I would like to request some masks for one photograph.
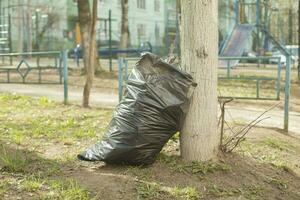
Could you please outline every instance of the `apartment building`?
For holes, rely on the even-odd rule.
[[[77,43],[79,31],[78,24],[78,15],[77,0],[0,0],[0,26],[3,25],[3,33],[8,33],[0,35],[3,40],[9,40],[8,36],[10,35],[11,45],[12,51],[30,51],[37,48],[37,44],[39,50],[52,50],[64,48],[71,48]],[[148,41],[154,46],[163,46],[165,35],[165,22],[166,15],[165,0],[129,0],[129,19],[130,41],[130,46],[137,46],[142,42]],[[108,16],[110,10],[112,15],[112,40],[117,43],[120,39],[121,29],[121,0],[99,0],[98,7],[97,39],[99,41],[108,41]],[[6,49],[10,45],[5,44]],[[7,32],[11,30],[10,34]]]

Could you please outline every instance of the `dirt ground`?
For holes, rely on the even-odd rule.
[[[219,162],[198,163],[200,162],[188,163],[182,162],[179,155],[179,146],[178,135],[174,136],[164,148],[154,164],[146,167],[132,166],[109,165],[102,162],[89,163],[77,160],[76,155],[101,138],[110,119],[112,110],[100,108],[84,109],[76,105],[65,106],[43,97],[36,99],[25,96],[6,94],[1,93],[0,98],[0,121],[0,155],[0,195],[1,199],[99,199],[104,200],[127,199],[208,199],[277,199],[288,200],[300,199],[300,156],[300,138],[294,135],[288,135],[275,128],[256,127],[251,130],[246,139],[233,153],[225,154],[219,154]]]
[[[283,101],[271,101],[235,100],[226,107],[226,121],[237,128],[245,125],[275,104],[279,105],[264,116],[271,117],[255,126],[234,152],[227,154],[219,154],[219,162],[197,163],[185,163],[180,160],[178,135],[174,136],[162,151],[153,165],[145,167],[108,165],[102,162],[90,163],[77,160],[76,155],[87,147],[101,138],[111,117],[113,107],[118,103],[116,73],[110,74],[103,74],[96,78],[91,100],[92,104],[92,109],[84,109],[80,107],[82,88],[84,77],[78,69],[71,70],[69,93],[70,105],[65,106],[60,103],[63,99],[63,87],[58,85],[0,84],[0,199],[99,199],[104,200],[127,199],[208,199],[276,199],[289,200],[300,199],[300,122],[300,87],[298,82],[294,80],[291,89],[290,130],[289,134],[282,132],[283,122]],[[3,92],[18,93],[9,94]]]

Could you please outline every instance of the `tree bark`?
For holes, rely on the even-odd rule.
[[[83,60],[84,66],[86,73],[86,82],[84,87],[83,96],[83,107],[89,107],[89,103],[90,93],[93,83],[94,75],[95,70],[94,69],[96,58],[96,33],[95,29],[97,20],[97,0],[93,0],[93,5],[92,12],[91,14],[89,1],[83,0],[78,0],[78,10],[80,30],[82,38],[82,43],[84,51],[83,54]]]
[[[121,28],[121,35],[120,44],[120,48],[123,49],[128,47],[129,39],[129,30],[128,13],[128,0],[123,0],[121,1],[122,11]],[[120,57],[124,57],[127,55],[125,54],[119,54]]]
[[[218,0],[190,0],[188,1],[181,1],[181,24],[182,38],[181,43],[182,61],[182,65],[185,70],[193,76],[198,85],[195,90],[190,103],[190,108],[185,120],[181,133],[181,154],[183,159],[187,161],[205,161],[213,159],[217,157],[219,147],[220,135],[217,130],[217,83],[218,49]]]

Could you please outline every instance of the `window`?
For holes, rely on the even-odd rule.
[[[155,0],[154,3],[154,9],[156,12],[160,12],[160,1],[159,0]]]
[[[137,27],[137,33],[139,42],[141,42],[146,39],[146,28],[145,24],[138,24]]]
[[[147,0],[137,0],[137,8],[142,9],[146,9],[146,2],[145,1]]]

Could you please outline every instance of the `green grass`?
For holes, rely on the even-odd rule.
[[[9,181],[4,179],[5,180],[1,179],[3,180],[0,180],[0,196],[1,196],[6,192],[9,190],[10,186]]]
[[[182,198],[186,200],[197,200],[203,197],[201,195],[199,192],[196,188],[191,186],[183,187],[184,188],[180,187],[177,186],[171,190],[171,194],[172,194],[176,197]]]
[[[269,183],[273,185],[279,189],[283,191],[286,191],[288,188],[288,182],[284,180],[275,178],[270,178],[266,181]]]
[[[0,139],[10,140],[12,142],[19,145],[27,142],[31,142],[32,139],[39,139],[44,138],[59,142],[68,140],[68,142],[73,143],[79,140],[100,137],[104,132],[109,121],[112,112],[108,109],[100,109],[88,110],[75,106],[65,106],[54,102],[44,97],[36,99],[22,95],[10,94],[3,93],[5,94],[0,94],[0,119],[2,123],[0,125]]]
[[[138,197],[138,199],[166,199],[164,198],[173,199],[196,200],[202,198],[201,194],[200,193],[196,188],[191,186],[183,187],[178,186],[174,187],[167,187],[157,183],[151,183],[139,181],[137,183],[136,189]]]
[[[264,146],[264,145],[258,144],[254,144],[246,140],[242,142],[237,150],[239,152],[247,155],[250,156],[256,160],[261,163],[265,163],[270,164],[278,168],[285,169],[287,169],[291,167],[291,165],[287,160],[283,159],[281,155],[278,153],[282,150],[273,147],[273,142],[271,143],[272,145],[270,146],[270,141],[277,141],[277,139],[268,139],[263,142],[263,144],[265,144],[267,140],[268,144]]]
[[[25,178],[21,184],[23,188],[27,191],[32,192],[32,191],[36,191],[42,188],[46,181],[39,177],[28,177],[26,178]]]
[[[274,138],[269,138],[271,137],[267,138],[263,141],[263,145],[264,144],[272,148],[282,151],[290,151],[294,150],[295,147],[287,142]]]
[[[190,174],[205,175],[211,173],[213,173],[219,171],[228,172],[231,170],[231,166],[225,163],[217,162],[196,162],[196,161],[189,163],[185,163],[177,156],[168,156],[163,153],[160,153],[158,159],[159,161],[164,163],[168,165],[171,169],[178,172],[182,172]]]
[[[22,155],[21,151],[17,150],[14,152],[9,152],[5,146],[1,144],[0,149],[0,167],[2,164],[2,170],[15,173],[19,172],[23,172],[25,168],[29,163],[29,161],[26,156]]]
[[[157,199],[165,192],[161,191],[159,184],[149,184],[142,182],[138,182],[136,188],[137,196],[138,194],[138,199]]]
[[[88,200],[92,199],[88,191],[80,186],[79,185],[76,181],[72,180],[63,181],[59,180],[52,180],[47,182],[47,183],[50,187],[50,191],[48,193],[41,195],[40,199],[52,199],[71,200]]]
[[[214,185],[211,185],[208,189],[208,194],[209,194],[216,197],[223,197],[234,196],[238,196],[242,194],[242,190],[239,188],[227,188],[213,184]]]

